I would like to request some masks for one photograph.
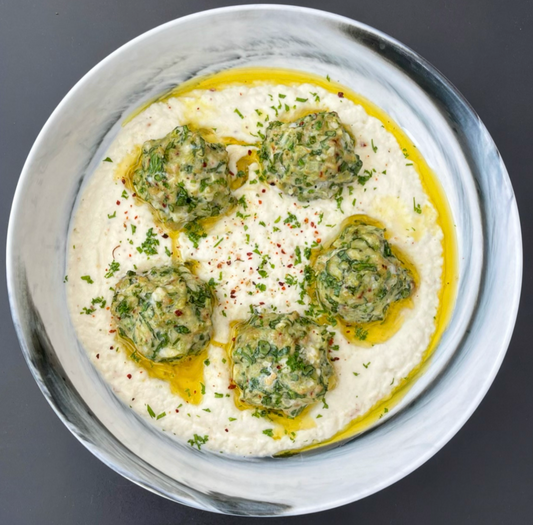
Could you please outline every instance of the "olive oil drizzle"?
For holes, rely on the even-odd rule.
[[[451,212],[444,192],[437,178],[416,147],[404,132],[386,113],[373,103],[338,83],[311,73],[271,68],[245,68],[228,70],[204,77],[198,77],[183,83],[171,91],[145,103],[124,120],[123,126],[154,103],[166,101],[171,98],[184,95],[194,90],[222,89],[239,83],[250,86],[273,83],[286,85],[311,84],[343,97],[363,107],[369,116],[377,118],[386,130],[395,137],[401,149],[409,155],[409,159],[419,176],[424,190],[438,213],[437,222],[443,232],[443,265],[439,295],[439,305],[435,320],[435,331],[419,365],[412,370],[407,377],[399,381],[388,397],[377,402],[369,411],[353,420],[343,429],[326,441],[315,443],[298,450],[288,451],[292,454],[350,439],[371,427],[402,400],[412,384],[424,373],[452,315],[458,280],[456,235]],[[408,298],[391,306],[386,320],[373,327],[371,323],[364,328],[369,332],[366,340],[369,344],[380,342],[393,335],[401,325],[401,311],[412,306]],[[305,410],[300,416],[291,420],[283,417],[284,423],[280,422],[274,437],[281,437],[288,432],[293,432],[316,425]],[[220,138],[210,130],[206,130],[205,140],[227,144],[251,145],[228,138]],[[159,222],[159,226],[173,238],[173,261],[181,261],[177,238],[180,232],[172,232]],[[248,174],[247,167],[257,160],[257,153],[253,151],[250,159],[244,158],[238,168]],[[416,272],[406,257],[394,248],[395,255],[411,269],[417,283]],[[179,375],[180,363],[170,365],[175,376]],[[362,344],[360,340],[354,341],[344,327],[345,334],[353,343]],[[229,344],[224,346],[230,358],[231,339]],[[126,187],[132,191],[131,180],[126,179]],[[195,380],[203,377],[203,365]],[[235,402],[238,406],[240,396],[235,392]],[[203,364],[201,356],[192,359]],[[155,362],[148,365],[153,373]],[[241,407],[246,410],[255,410],[255,407]],[[222,346],[218,342],[212,341],[213,346]],[[300,118],[309,112],[301,112]],[[232,178],[232,190],[236,187]],[[239,183],[244,185],[246,178]],[[275,416],[268,415],[274,421]],[[129,167],[132,161],[129,157]]]

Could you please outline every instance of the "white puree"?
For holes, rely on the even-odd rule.
[[[114,162],[103,162],[91,178],[79,202],[71,234],[68,264],[68,294],[73,322],[91,360],[124,403],[163,430],[186,442],[196,434],[209,437],[204,448],[239,455],[270,455],[328,439],[387,395],[420,361],[435,329],[434,317],[437,311],[443,256],[436,211],[424,193],[418,174],[403,154],[395,138],[383,128],[380,121],[368,115],[362,107],[308,83],[297,87],[264,84],[254,87],[234,86],[218,91],[194,91],[182,97],[152,105],[124,127],[106,153]],[[214,277],[220,304],[214,315],[216,341],[227,342],[230,321],[248,318],[251,305],[267,310],[274,305],[280,312],[304,311],[307,307],[297,303],[300,287],[284,285],[287,273],[301,281],[306,260],[302,250],[319,238],[323,244],[337,235],[341,221],[352,214],[366,214],[381,221],[391,235],[390,240],[414,261],[420,278],[412,309],[406,310],[404,325],[389,341],[366,349],[349,344],[340,333],[334,339],[340,350],[332,353],[338,380],[336,388],[326,394],[327,408],[319,401],[309,413],[317,426],[275,440],[262,432],[276,426],[268,419],[253,417],[251,412],[236,409],[230,384],[229,362],[224,364],[225,350],[215,346],[209,348],[210,365],[205,367],[205,394],[200,405],[195,406],[171,392],[168,383],[151,377],[128,358],[125,351],[117,349],[110,312],[97,306],[94,315],[79,314],[83,307],[90,307],[92,298],[103,295],[109,307],[113,296],[110,288],[128,270],[141,270],[171,262],[164,249],[172,250],[171,243],[154,224],[150,210],[122,197],[124,186],[112,176],[118,163],[144,141],[162,137],[177,125],[191,123],[206,128],[216,128],[216,135],[256,144],[259,139],[253,135],[266,128],[265,117],[275,120],[274,106],[281,101],[280,118],[289,119],[299,110],[335,110],[356,138],[356,149],[366,170],[376,169],[374,177],[363,186],[354,182],[351,195],[345,187],[341,213],[335,201],[318,200],[306,207],[274,188],[255,182],[256,176],[251,166],[249,181],[234,194],[245,197],[248,208],[238,207],[233,214],[220,220],[196,249],[184,234],[180,238],[183,258],[199,261],[198,275],[206,280]],[[149,258],[136,250],[152,226],[159,236],[158,254]],[[263,256],[268,254],[275,268],[265,265],[269,277],[263,279],[256,273],[262,257],[252,251],[256,248]],[[248,152],[249,147],[229,146],[232,162]],[[114,256],[121,269],[109,280],[104,277],[117,248]],[[303,226],[294,229],[284,222],[290,211]],[[295,246],[301,246],[303,263],[295,265]],[[160,420],[150,418],[147,405],[157,414],[166,413]],[[422,206],[422,214],[415,213],[413,199]],[[237,211],[250,216],[244,221],[236,216]],[[91,284],[80,278],[88,274],[95,283]],[[259,291],[253,283],[266,285],[266,291]],[[230,394],[216,398],[215,393]],[[309,92],[318,93],[319,101]],[[296,98],[309,99],[299,103]]]

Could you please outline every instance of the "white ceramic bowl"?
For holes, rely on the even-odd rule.
[[[25,358],[41,390],[64,423],[84,445],[109,466],[140,485],[176,501],[207,510],[246,515],[285,515],[318,511],[360,499],[387,486],[414,470],[444,445],[472,414],[491,384],[505,354],[516,317],[521,280],[521,240],[517,208],[508,176],[494,143],[476,114],[455,88],[427,62],[406,47],[375,29],[339,16],[304,8],[256,5],[217,9],[178,19],[142,35],[110,55],[81,79],[55,110],[38,137],[24,167],[13,204],[8,237],[8,283],[13,316]],[[63,283],[67,236],[77,194],[117,132],[123,119],[141,103],[193,76],[235,67],[260,65],[290,68],[331,76],[382,107],[406,131],[438,175],[449,198],[457,228],[460,257],[460,282],[454,315],[426,373],[380,425],[340,446],[288,458],[244,460],[192,449],[169,438],[124,407],[94,369],[76,337],[68,313]]]

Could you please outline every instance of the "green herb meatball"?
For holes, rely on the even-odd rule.
[[[358,180],[358,175],[363,163],[354,151],[354,140],[342,124],[336,112],[321,112],[311,114],[292,123],[272,122],[267,129],[260,153],[263,169],[263,176],[268,183],[275,184],[285,192],[296,197],[301,201],[309,201],[315,199],[330,198],[342,190],[344,184]]]
[[[147,272],[139,273],[131,271],[117,283],[111,306],[111,310],[117,325],[119,335],[130,340],[135,346],[136,350],[149,359],[156,362],[174,361],[190,355],[197,355],[209,344],[213,330],[211,318],[214,300],[208,285],[193,274],[184,266],[166,266],[153,268]]]
[[[305,407],[324,397],[333,380],[334,370],[328,358],[328,343],[331,337],[325,328],[318,326],[312,321],[294,312],[289,314],[268,313],[261,315],[255,314],[245,323],[238,328],[232,350],[233,368],[233,379],[241,391],[241,400],[252,405],[284,413],[291,417],[298,415]]]
[[[172,228],[179,228],[186,223],[199,219],[217,216],[226,211],[233,201],[229,186],[228,155],[224,145],[206,142],[199,133],[192,131],[186,126],[178,126],[162,139],[147,141],[143,145],[138,167],[134,172],[132,182],[137,195],[151,205],[160,220]]]
[[[332,313],[337,314],[347,323],[365,323],[383,320],[390,305],[396,301],[410,296],[414,289],[414,280],[412,274],[393,253],[389,244],[385,239],[383,229],[361,221],[347,225],[328,250],[318,256],[315,265],[317,295],[323,306]]]

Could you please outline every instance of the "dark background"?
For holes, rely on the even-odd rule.
[[[517,194],[524,235],[525,267],[521,309],[510,349],[496,380],[478,410],[449,444],[418,470],[396,484],[364,500],[325,513],[282,520],[292,524],[344,523],[407,524],[533,524],[533,358],[530,331],[533,309],[529,227],[533,225],[532,191],[533,187],[533,1],[523,0],[357,0],[308,1],[300,5],[325,9],[362,21],[395,37],[428,59],[456,85],[477,111],[499,147]],[[5,278],[0,278],[0,524],[34,524],[219,524],[242,523],[248,519],[215,515],[181,506],[149,493],[119,476],[90,454],[59,421],[36,386],[19,350],[7,303]],[[42,125],[69,89],[95,64],[127,41],[162,23],[187,14],[229,4],[219,1],[139,0],[0,0],[0,244],[4,250],[7,223],[12,198],[23,163]],[[0,270],[5,276],[3,253]]]

